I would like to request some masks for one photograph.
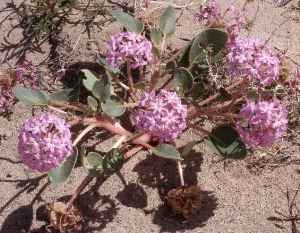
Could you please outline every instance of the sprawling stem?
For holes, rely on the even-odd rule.
[[[227,116],[233,117],[235,114],[230,113],[231,109],[237,104],[238,104],[243,101],[244,101],[244,97],[242,97],[237,99],[235,98],[230,101],[227,101],[223,103],[215,105],[214,107],[198,108],[196,113],[196,109],[193,107],[190,108],[189,113],[189,118],[192,119],[196,117],[204,116],[213,117],[220,117],[218,116],[229,117]]]
[[[121,146],[122,143],[126,140],[127,136],[121,136],[117,141],[112,147],[113,148],[119,148],[117,147]]]
[[[87,113],[87,109],[84,105],[79,107],[80,106],[76,106],[66,102],[60,101],[50,101],[49,106],[55,107],[59,107],[63,109],[67,109],[71,110],[85,113],[86,111]]]
[[[133,77],[132,75],[131,66],[129,61],[127,61],[127,76],[129,83],[129,87],[131,94],[133,94],[135,90],[134,87]]]
[[[133,148],[125,153],[124,156],[125,159],[129,159],[130,158],[136,154],[144,148],[143,146],[137,146]]]
[[[92,124],[90,125],[83,130],[76,138],[73,143],[73,147],[75,147],[85,135],[93,129],[97,127],[97,124]]]
[[[111,147],[115,148],[119,147],[126,138],[132,138],[132,143],[135,144],[141,145],[142,147],[151,148],[151,147],[148,143],[151,139],[150,135],[146,134],[140,135],[137,137],[131,137],[134,135],[133,134],[125,129],[119,124],[116,123],[110,119],[106,118],[103,118],[99,117],[98,119],[94,118],[88,118],[83,120],[83,123],[87,124],[89,126],[83,130],[78,136],[73,143],[73,147],[74,146],[91,130],[97,127],[102,128],[107,130],[113,134],[119,135],[123,136]],[[76,199],[93,178],[93,176],[87,175],[80,185],[78,187],[72,197],[68,203],[68,209],[70,208]],[[139,146],[139,150],[141,149]]]
[[[75,191],[71,198],[67,204],[67,210],[69,210],[72,206],[74,202],[80,194],[91,181],[93,180],[94,176],[87,175],[80,184]]]
[[[220,97],[221,94],[219,93],[216,94],[208,98],[197,104],[199,108],[200,107],[201,107],[210,103],[215,100],[219,97]],[[226,91],[230,91],[239,86],[246,81],[244,80],[246,79],[242,79],[238,81],[227,88],[226,87]]]
[[[181,186],[185,186],[185,183],[183,173],[183,169],[180,161],[177,161],[177,167],[180,179],[180,182]]]
[[[69,201],[67,205],[67,210],[69,210],[71,206],[72,206],[74,202],[80,194],[91,181],[93,180],[94,176],[88,175],[87,175],[80,184],[77,188]],[[128,136],[121,136],[117,141],[111,148],[118,148],[127,137]],[[95,125],[91,125],[85,129],[81,134],[84,135],[83,132],[87,133],[89,128],[90,129],[97,127]],[[74,146],[74,143],[73,144]]]
[[[50,106],[48,106],[48,108],[61,114],[68,115],[68,113],[56,107]]]
[[[199,103],[195,103],[194,105],[190,107],[189,112],[189,116],[190,118],[194,118],[196,116],[200,114],[198,113],[204,112],[202,107],[209,104],[213,101],[220,97],[221,93],[217,93],[213,95],[204,100]],[[246,78],[243,78],[225,89],[226,91],[230,91],[241,85],[242,85],[246,82],[247,82]],[[220,105],[216,105],[218,106],[214,108],[218,110],[219,110],[224,107],[227,103],[225,105],[224,103]],[[240,98],[234,101],[235,104],[243,100],[244,99]],[[211,110],[210,108],[210,112],[212,112]],[[230,102],[231,104],[231,101]]]

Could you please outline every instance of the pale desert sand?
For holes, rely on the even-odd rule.
[[[267,219],[272,216],[277,216],[275,210],[288,215],[288,208],[286,196],[287,188],[293,194],[300,182],[300,165],[291,165],[273,169],[262,169],[255,174],[248,169],[246,161],[237,161],[230,163],[224,168],[224,162],[215,163],[219,157],[208,152],[200,144],[186,161],[185,176],[189,184],[197,183],[206,191],[202,215],[196,225],[182,222],[175,218],[162,206],[164,190],[179,184],[179,180],[176,174],[176,167],[173,162],[156,158],[150,155],[140,154],[131,159],[121,170],[121,175],[125,180],[125,184],[118,175],[114,175],[103,182],[99,180],[92,182],[90,186],[94,192],[86,189],[78,203],[86,213],[90,222],[85,232],[122,233],[180,232],[199,233],[292,233],[291,222],[272,222]],[[0,233],[18,233],[25,232],[30,222],[31,210],[29,206],[36,194],[46,182],[45,178],[37,183],[25,181],[41,176],[39,174],[27,172],[22,164],[13,162],[19,160],[16,148],[18,129],[24,119],[30,116],[29,108],[21,104],[17,104],[11,122],[0,118],[0,134],[8,136],[0,145],[0,229]],[[287,49],[287,54],[292,57],[295,61],[300,62],[300,24],[296,19],[300,20],[300,11],[286,14],[287,8],[276,8],[272,2],[254,0],[247,5],[247,13],[250,18],[256,15],[250,35],[266,39],[273,33],[269,44],[283,50]],[[40,205],[72,194],[72,191],[84,177],[84,171],[77,169],[63,186],[57,187],[51,185],[41,194],[42,200],[37,200],[33,206],[33,214]],[[180,26],[177,32],[177,37],[188,37],[201,28],[195,24],[191,15],[184,15],[180,21]],[[85,44],[84,35],[76,52],[76,59],[87,60],[92,59],[93,53],[87,50]],[[299,142],[300,136],[292,142],[284,143],[284,149],[282,153],[287,153],[291,156],[299,156]],[[188,132],[182,141],[177,142],[181,145],[197,137]],[[72,29],[71,38],[74,42],[78,37],[80,30]],[[42,222],[36,221],[35,213],[31,229],[39,228]],[[1,34],[8,29],[9,21],[1,30]],[[9,0],[0,0],[1,8]],[[245,1],[235,1],[240,8]],[[300,194],[295,201],[300,208]],[[14,195],[18,196],[10,203],[6,204]],[[286,20],[286,16],[293,16],[294,20]],[[98,39],[99,35],[93,34],[94,39]],[[180,5],[186,1],[175,1]],[[299,132],[299,125],[293,129]],[[274,223],[278,223],[282,228],[276,227]],[[224,6],[228,1],[222,0]],[[284,21],[280,29],[276,29]],[[173,44],[178,44],[177,39]]]

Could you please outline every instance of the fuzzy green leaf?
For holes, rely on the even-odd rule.
[[[191,91],[191,95],[193,99],[197,99],[201,97],[205,92],[205,88],[203,82],[199,81],[197,82],[195,82],[193,86]]]
[[[163,37],[162,32],[160,30],[154,29],[150,34],[151,40],[155,47],[160,48]]]
[[[48,172],[49,179],[53,184],[57,184],[65,182],[68,178],[70,176],[71,172],[75,165],[78,157],[78,152],[77,148],[74,148],[74,150],[73,154],[64,161],[59,167]]]
[[[240,138],[238,134],[232,126],[228,125],[222,125],[212,130],[212,131],[209,137],[209,144],[215,152],[226,158],[238,159],[242,159],[246,157],[247,153],[246,147],[244,143],[240,140]]]
[[[34,90],[29,88],[21,87],[18,86],[13,89],[13,92],[16,98],[21,101],[27,104],[32,105],[47,105],[49,97],[48,97],[47,93],[44,92],[40,90]]]
[[[71,92],[74,90],[72,89],[65,89],[61,90],[57,92],[51,94],[49,98],[52,101],[69,101]]]
[[[178,65],[182,67],[188,67],[189,65],[189,56],[191,47],[193,43],[193,41],[192,41],[188,43],[182,50],[180,55],[178,59]]]
[[[191,47],[190,50],[189,58],[190,64],[199,62],[203,62],[205,58],[205,50],[211,49],[212,51],[211,55],[215,55],[218,53],[224,48],[226,43],[228,39],[228,34],[224,31],[220,29],[214,28],[210,28],[203,31],[194,39]]]
[[[114,117],[118,117],[124,114],[126,110],[126,109],[118,99],[117,97],[111,96],[111,98],[106,100],[105,102],[101,103],[101,107],[104,113],[105,113],[109,116]]]
[[[84,79],[83,80],[83,84],[87,90],[92,91],[96,82],[99,80],[98,77],[89,70],[85,69],[82,69],[81,72],[83,72],[83,73],[86,78]]]
[[[95,170],[100,171],[104,170],[103,169],[103,159],[102,155],[99,154],[95,152],[91,152],[87,154],[86,159],[86,168]]]
[[[120,23],[128,30],[139,34],[139,33],[143,32],[144,28],[144,24],[140,21],[136,19],[132,16],[122,11],[114,11],[111,13],[114,18]]]
[[[184,94],[191,90],[191,89],[193,85],[193,76],[189,70],[183,67],[181,67],[177,69],[176,68],[174,76],[175,78],[174,82],[176,90],[183,94]]]
[[[98,107],[98,103],[96,99],[94,97],[90,96],[88,96],[87,100],[89,108],[94,112],[97,112]]]
[[[103,163],[103,167],[106,173],[107,172],[115,172],[119,170],[120,170],[123,165],[124,161],[124,158],[122,153],[120,149],[116,148],[115,148],[107,152],[107,153],[104,158]]]
[[[111,92],[111,83],[108,79],[103,77],[103,78],[95,82],[92,92],[95,97],[101,102],[104,102],[110,98]]]
[[[93,176],[97,176],[103,173],[103,156],[100,154],[96,152],[89,152],[87,155],[82,157],[82,162],[83,166],[89,173],[89,175]]]
[[[176,16],[174,8],[172,6],[168,6],[170,7],[167,7],[163,14],[161,15],[159,25],[160,29],[163,34],[168,36],[171,35],[175,33],[176,25]]]
[[[156,147],[151,149],[153,154],[155,154],[157,156],[169,159],[178,160],[182,160],[182,159],[179,152],[178,151],[175,147],[169,144],[161,144],[157,146]]]

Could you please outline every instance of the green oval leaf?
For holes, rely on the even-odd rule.
[[[139,33],[143,32],[144,28],[144,24],[140,21],[136,19],[132,16],[122,11],[114,11],[111,13],[114,18],[120,23],[128,30],[139,34]]]
[[[91,169],[99,171],[102,171],[103,169],[103,157],[99,153],[93,152],[89,152],[86,157],[85,160],[86,160],[85,167],[89,169],[89,170]]]
[[[85,79],[83,79],[83,84],[86,89],[90,91],[92,91],[96,82],[99,80],[97,76],[89,70],[85,69],[83,69],[82,68],[81,73],[82,71],[85,77]]]
[[[71,92],[74,90],[70,88],[71,89],[64,89],[57,92],[51,94],[49,98],[52,101],[69,101]]]
[[[199,81],[194,83],[191,91],[191,95],[193,99],[197,99],[201,97],[205,92],[205,87],[202,81]]]
[[[160,29],[162,33],[168,36],[175,33],[176,25],[176,16],[174,8],[172,6],[168,6],[170,7],[167,7],[163,14],[161,15],[159,25]]]
[[[114,117],[118,117],[124,114],[126,110],[126,109],[118,99],[117,97],[111,96],[111,98],[106,100],[104,103],[101,103],[101,107],[104,113],[105,113],[109,116]]]
[[[209,137],[209,144],[215,152],[226,158],[238,159],[242,159],[246,157],[247,153],[246,147],[245,145],[240,139],[239,135],[232,126],[228,125],[222,125],[212,130],[212,131]]]
[[[94,112],[97,112],[98,108],[98,104],[97,100],[93,97],[92,96],[88,96],[87,100],[89,108]]]
[[[18,86],[13,89],[13,92],[16,98],[21,101],[27,104],[32,105],[47,105],[49,97],[48,97],[47,93],[44,92],[40,90],[36,90],[28,88],[20,87]]]
[[[169,159],[178,160],[182,160],[182,159],[179,152],[178,151],[175,147],[169,144],[161,144],[156,147],[151,149],[152,153],[156,155],[157,156]]]
[[[89,175],[93,176],[97,176],[103,173],[103,156],[98,153],[94,152],[89,152],[87,155],[82,157],[82,162],[83,166],[89,173]]]
[[[124,161],[124,158],[122,153],[120,149],[116,148],[114,148],[108,152],[107,153],[104,158],[103,163],[103,167],[106,173],[107,172],[115,172],[121,169],[123,165]]]
[[[95,97],[101,102],[104,102],[110,98],[111,92],[111,83],[108,79],[103,77],[103,78],[95,82],[92,92]]]
[[[151,40],[155,47],[160,48],[163,37],[162,32],[160,30],[156,29],[154,29],[150,34]]]
[[[193,76],[189,70],[183,67],[181,67],[177,69],[176,68],[174,76],[175,78],[174,82],[176,90],[183,94],[184,94],[191,90],[191,89],[193,85]]]
[[[51,183],[56,184],[62,183],[66,181],[70,175],[72,170],[74,167],[76,163],[78,156],[78,152],[77,148],[74,148],[74,150],[73,154],[64,161],[59,167],[52,170],[48,172],[48,176]]]
[[[182,67],[188,67],[189,65],[189,57],[190,51],[193,41],[192,41],[188,43],[182,50],[180,55],[178,59],[178,65]]]
[[[215,55],[218,53],[224,48],[226,43],[228,39],[228,33],[227,33],[223,30],[215,28],[210,28],[203,31],[197,36],[195,38],[190,49],[189,58],[190,64],[196,63],[199,62],[203,62],[205,58],[205,50],[211,49],[212,51],[211,55]]]

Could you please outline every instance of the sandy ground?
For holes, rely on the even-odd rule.
[[[199,144],[185,162],[185,176],[188,184],[198,183],[204,191],[203,211],[196,224],[183,222],[173,217],[163,206],[163,196],[166,190],[179,184],[178,176],[174,176],[176,167],[172,161],[164,160],[141,153],[124,165],[119,175],[114,175],[104,181],[99,179],[92,182],[82,195],[77,204],[83,209],[85,216],[89,219],[84,232],[125,233],[177,232],[200,233],[292,233],[291,222],[272,222],[267,219],[276,215],[276,211],[288,215],[288,209],[286,192],[294,193],[300,182],[300,166],[292,165],[281,167],[273,170],[263,169],[255,174],[248,169],[246,161],[235,161],[224,166],[224,162],[216,162],[218,157],[208,152],[203,144]],[[41,224],[36,218],[35,213],[38,207],[44,203],[50,202],[62,197],[67,198],[84,177],[84,171],[77,169],[63,186],[57,187],[52,185],[47,187],[41,195],[41,199],[33,199],[45,183],[47,179],[39,179],[40,175],[26,171],[23,165],[17,162],[19,160],[16,148],[18,129],[24,119],[30,116],[29,108],[21,104],[17,104],[11,122],[0,118],[0,133],[8,138],[0,143],[0,229],[0,233],[21,233],[38,228]],[[300,11],[286,13],[287,8],[277,8],[270,2],[253,0],[247,7],[248,16],[255,19],[250,35],[267,39],[272,34],[270,44],[281,50],[287,50],[287,54],[296,61],[300,62]],[[191,16],[187,14],[180,20],[180,27],[176,36],[188,37],[196,32],[201,27],[196,26]],[[86,49],[84,38],[81,39],[75,58],[88,60],[93,54]],[[198,137],[188,132],[178,144],[181,145]],[[290,142],[288,153],[299,155],[299,147]],[[72,31],[71,40],[76,41],[80,33],[80,29]],[[300,207],[300,194],[295,201]],[[1,7],[9,0],[0,0]],[[242,6],[243,1],[235,1],[237,5]],[[1,32],[7,30],[8,25],[1,28]],[[93,39],[97,39],[99,35],[95,34]],[[299,132],[300,127],[293,129]],[[177,1],[179,5],[185,1]],[[222,5],[228,1],[222,0]],[[32,212],[34,218],[31,224]]]

